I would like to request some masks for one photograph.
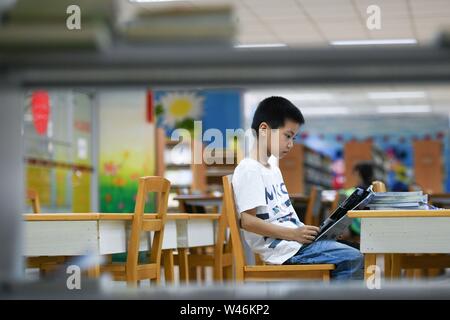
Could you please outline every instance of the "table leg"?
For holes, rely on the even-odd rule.
[[[164,270],[165,280],[167,284],[173,284],[174,280],[174,266],[173,249],[167,249],[162,251],[163,257],[163,262]]]
[[[391,265],[391,279],[394,280],[400,278],[401,274],[401,254],[392,254]]]
[[[189,279],[189,275],[188,258],[188,248],[178,248],[179,263],[180,277],[180,282],[184,282],[187,283]]]
[[[391,278],[392,258],[392,254],[385,254],[384,257],[384,277],[386,280],[390,280]]]
[[[376,265],[376,254],[370,253],[366,253],[365,256],[365,261],[364,270],[365,268],[364,275],[364,279],[367,280],[373,273],[373,269],[372,272],[368,272],[370,271],[369,267],[375,265]]]

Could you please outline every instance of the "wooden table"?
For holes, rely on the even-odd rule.
[[[63,213],[61,214],[24,214],[25,228],[25,256],[29,257],[38,256],[79,256],[88,254],[103,255],[126,252],[127,246],[128,223],[132,220],[134,214],[80,213]],[[187,259],[187,248],[212,245],[215,243],[214,234],[214,221],[218,219],[219,214],[191,214],[182,213],[178,214],[168,214],[166,223],[162,248],[165,256],[169,261],[165,261],[165,272],[169,281],[173,281],[173,258],[169,260],[173,249],[178,249],[180,256],[180,279],[187,279],[186,275],[188,270]],[[140,245],[140,250],[148,250],[151,238],[143,232]],[[146,218],[155,218],[156,214],[145,214]]]
[[[179,201],[180,205],[179,207],[180,211],[185,212],[189,211],[187,206],[198,207],[196,206],[207,207],[212,206],[217,208],[217,212],[221,212],[222,204],[222,195],[200,194],[186,194],[184,195],[179,195],[173,198],[174,200]]]
[[[348,212],[349,218],[361,218],[361,237],[360,250],[365,256],[365,278],[371,275],[368,270],[369,266],[376,265],[376,254],[405,254],[450,253],[450,210],[361,210]],[[394,261],[391,262],[392,274],[400,274],[400,266]]]

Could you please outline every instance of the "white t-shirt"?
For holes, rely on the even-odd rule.
[[[235,169],[232,180],[236,205],[239,214],[250,209],[256,208],[257,217],[271,223],[285,227],[292,228],[297,228],[304,225],[298,218],[289,198],[288,192],[284,183],[280,169],[274,165],[270,165],[270,168],[266,167],[254,159],[244,158]],[[276,239],[266,237],[250,232],[244,230],[244,238],[254,253],[258,253],[263,261],[270,264],[282,264],[288,259],[295,255],[302,245],[299,242]]]

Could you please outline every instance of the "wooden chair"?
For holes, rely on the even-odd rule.
[[[400,278],[402,269],[406,269],[406,275],[411,278],[415,276],[420,277],[424,274],[436,272],[434,270],[441,268],[450,268],[450,255],[446,254],[414,254],[416,255],[408,254],[388,254],[384,256],[385,262],[385,276],[387,279]],[[374,181],[372,184],[374,192],[386,192],[386,187],[384,183],[379,181]]]
[[[334,269],[334,264],[291,265],[247,265],[244,252],[235,206],[233,190],[231,184],[231,175],[223,177],[224,197],[223,211],[226,215],[227,221],[230,231],[232,250],[235,266],[235,278],[237,282],[252,281],[268,281],[294,279],[321,279],[328,282],[330,278],[330,271]]]
[[[157,285],[160,281],[161,255],[164,229],[167,213],[168,199],[170,188],[170,181],[161,177],[153,176],[141,177],[139,180],[138,191],[136,199],[135,212],[133,217],[130,238],[128,241],[127,258],[126,263],[111,263],[101,267],[102,272],[108,272],[112,274],[114,280],[127,281],[129,286],[135,287],[140,280],[147,279],[154,279]],[[154,232],[150,251],[149,262],[141,264],[138,262],[140,238],[142,232]],[[157,193],[157,214],[155,219],[144,219],[144,209],[146,196],[149,192],[153,192]]]
[[[29,189],[27,191],[27,200],[31,202],[31,206],[33,211],[33,213],[41,213],[40,202],[38,193],[35,190]]]
[[[216,231],[216,237],[212,252],[205,251],[189,250],[190,251],[187,255],[188,265],[191,270],[198,267],[204,268],[205,267],[213,267],[213,281],[219,283],[225,280],[231,280],[232,274],[233,257],[231,251],[231,244],[229,238],[227,240],[227,221],[225,213],[221,213],[218,220]],[[180,265],[180,260],[183,255],[180,254],[173,257],[174,263],[176,265]],[[189,274],[189,280],[198,280],[196,277],[192,277],[192,274]],[[163,259],[167,259],[165,255]]]
[[[215,246],[198,247],[189,249],[189,253],[180,255],[178,254],[174,255],[172,249],[163,250],[163,259],[166,282],[173,282],[173,275],[170,269],[171,264],[180,266],[180,259],[185,259],[184,256],[187,256],[187,264],[189,267],[189,279],[184,279],[183,272],[180,272],[180,280],[188,281],[189,280],[205,280],[205,267],[213,267],[213,280],[216,282],[221,282],[225,279],[231,279],[232,275],[232,262],[231,245],[226,238],[227,225],[225,215],[221,213],[217,222]],[[180,212],[198,213],[197,208],[187,206],[184,201],[179,201],[179,208]],[[215,207],[212,213],[218,214],[219,208]],[[200,278],[197,278],[197,269],[200,268]],[[201,213],[208,214],[203,209]]]
[[[54,270],[58,265],[63,264],[67,259],[63,256],[41,256],[37,257],[26,257],[26,268],[35,268],[39,270],[41,276],[45,276],[48,272]],[[40,200],[38,192],[32,189],[28,189],[26,196],[27,201],[31,202],[31,206],[34,214],[38,214],[41,213]]]

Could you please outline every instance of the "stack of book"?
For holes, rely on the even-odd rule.
[[[15,51],[21,52],[25,51],[58,50],[88,50],[105,49],[111,45],[111,27],[114,17],[114,8],[112,0],[60,0],[56,1],[50,0],[18,0],[3,16],[3,23],[0,27],[0,50]]]
[[[216,6],[212,7],[202,7],[188,8],[184,7],[176,8],[157,9],[141,8],[132,16],[127,20],[118,25],[118,32],[123,40],[137,43],[141,42],[146,43],[188,42],[231,43],[234,39],[235,32],[234,21],[231,7],[227,6]]]
[[[373,210],[425,210],[429,209],[428,200],[428,196],[421,191],[416,191],[414,192],[379,192],[375,193],[369,204],[366,206]]]

